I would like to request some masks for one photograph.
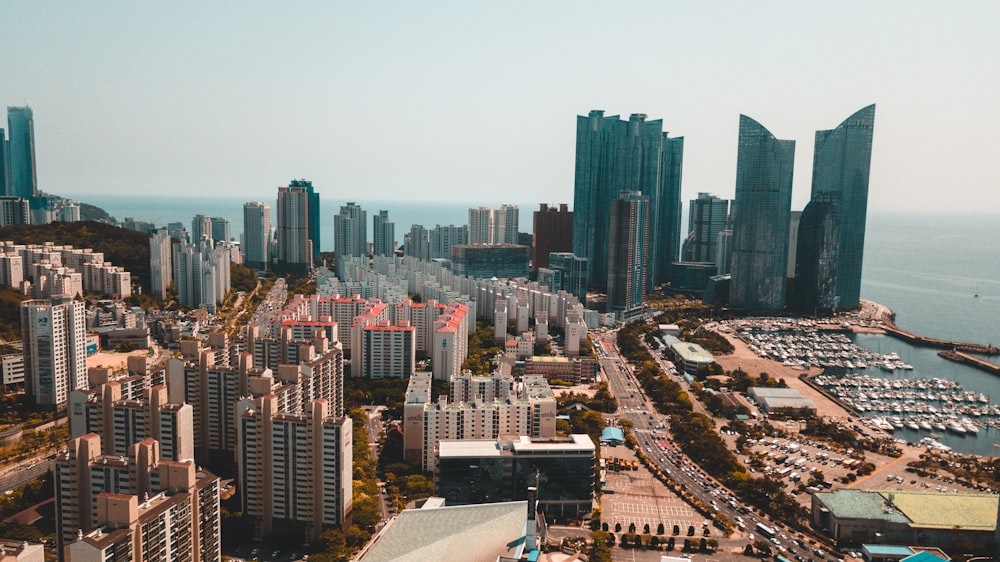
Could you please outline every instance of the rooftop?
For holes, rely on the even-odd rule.
[[[382,535],[376,538],[370,550],[359,557],[359,562],[437,562],[443,560],[460,560],[468,562],[495,562],[499,556],[517,557],[523,548],[527,511],[527,501],[510,502],[424,509],[404,510],[386,527]]]
[[[876,491],[885,499],[892,493],[892,502],[895,507],[912,521],[912,527],[955,528],[990,531],[996,528],[999,496],[991,494],[943,494],[931,492],[903,491]]]
[[[715,360],[713,356],[698,344],[685,342],[678,342],[670,344],[671,349],[683,359],[686,363],[713,363]]]
[[[885,499],[878,494],[850,489],[842,489],[832,492],[822,492],[814,494],[834,516],[840,519],[879,519],[894,523],[904,524],[909,522],[908,518],[895,509],[887,507]]]

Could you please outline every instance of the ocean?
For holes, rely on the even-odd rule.
[[[997,227],[1000,215],[910,214],[870,213],[868,217],[861,297],[883,304],[895,311],[897,324],[902,328],[926,336],[1000,346],[1000,255],[997,251]],[[189,228],[195,214],[229,217],[232,221],[232,235],[238,239],[242,231],[242,205],[251,197],[159,197],[139,195],[79,195],[78,200],[96,205],[120,220],[128,217],[162,226],[169,222],[182,222]],[[916,378],[945,377],[961,383],[965,389],[987,394],[993,402],[1000,401],[1000,377],[939,358],[936,350],[919,348],[887,336],[864,334],[855,336],[856,342],[874,351],[898,353],[904,362],[914,365],[914,371],[887,373],[872,368],[871,376]],[[468,208],[483,205],[497,208],[502,201],[457,202],[451,201],[440,203],[355,199],[371,215],[386,209],[396,226],[395,235],[400,244],[411,224],[434,225],[466,224]],[[989,455],[1000,436],[999,429],[980,430],[978,437],[944,435],[938,440],[961,452]],[[345,201],[321,202],[321,250],[333,249],[333,217]],[[520,206],[519,230],[525,233],[531,230],[532,213],[539,203],[508,202]],[[921,436],[904,429],[896,434],[914,440]],[[274,195],[261,199],[274,207]]]

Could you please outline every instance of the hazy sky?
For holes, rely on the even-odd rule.
[[[575,116],[598,108],[613,114],[645,113],[685,140],[683,195],[685,202],[701,191],[733,196],[739,113],[750,115],[780,138],[797,140],[793,209],[802,209],[809,197],[814,132],[832,128],[866,104],[877,103],[869,209],[996,211],[1000,208],[1000,43],[998,2],[411,2],[0,2],[0,105],[31,105],[34,110],[39,185],[54,194],[167,192],[191,196],[207,193],[273,199],[275,187],[298,177],[312,179],[325,200],[449,198],[463,202],[573,202]]]

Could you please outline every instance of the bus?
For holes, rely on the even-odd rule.
[[[756,528],[757,532],[761,535],[770,539],[774,537],[777,533],[775,529],[766,525],[762,523],[757,523]]]

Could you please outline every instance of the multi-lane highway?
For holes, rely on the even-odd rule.
[[[612,331],[593,331],[591,338],[611,391],[619,400],[619,411],[614,415],[606,416],[611,419],[626,417],[633,422],[633,432],[642,451],[663,472],[701,501],[710,506],[715,513],[720,513],[736,524],[747,538],[753,537],[755,524],[761,522],[769,526],[776,526],[758,514],[749,506],[743,504],[727,489],[705,473],[681,452],[673,448],[668,437],[668,417],[657,413],[652,403],[647,399],[633,373],[633,369],[619,353],[615,339],[616,333]],[[669,367],[656,353],[650,351],[662,370],[669,373]],[[793,532],[778,528],[779,532],[787,535]],[[698,410],[703,410],[702,404],[697,404]]]

